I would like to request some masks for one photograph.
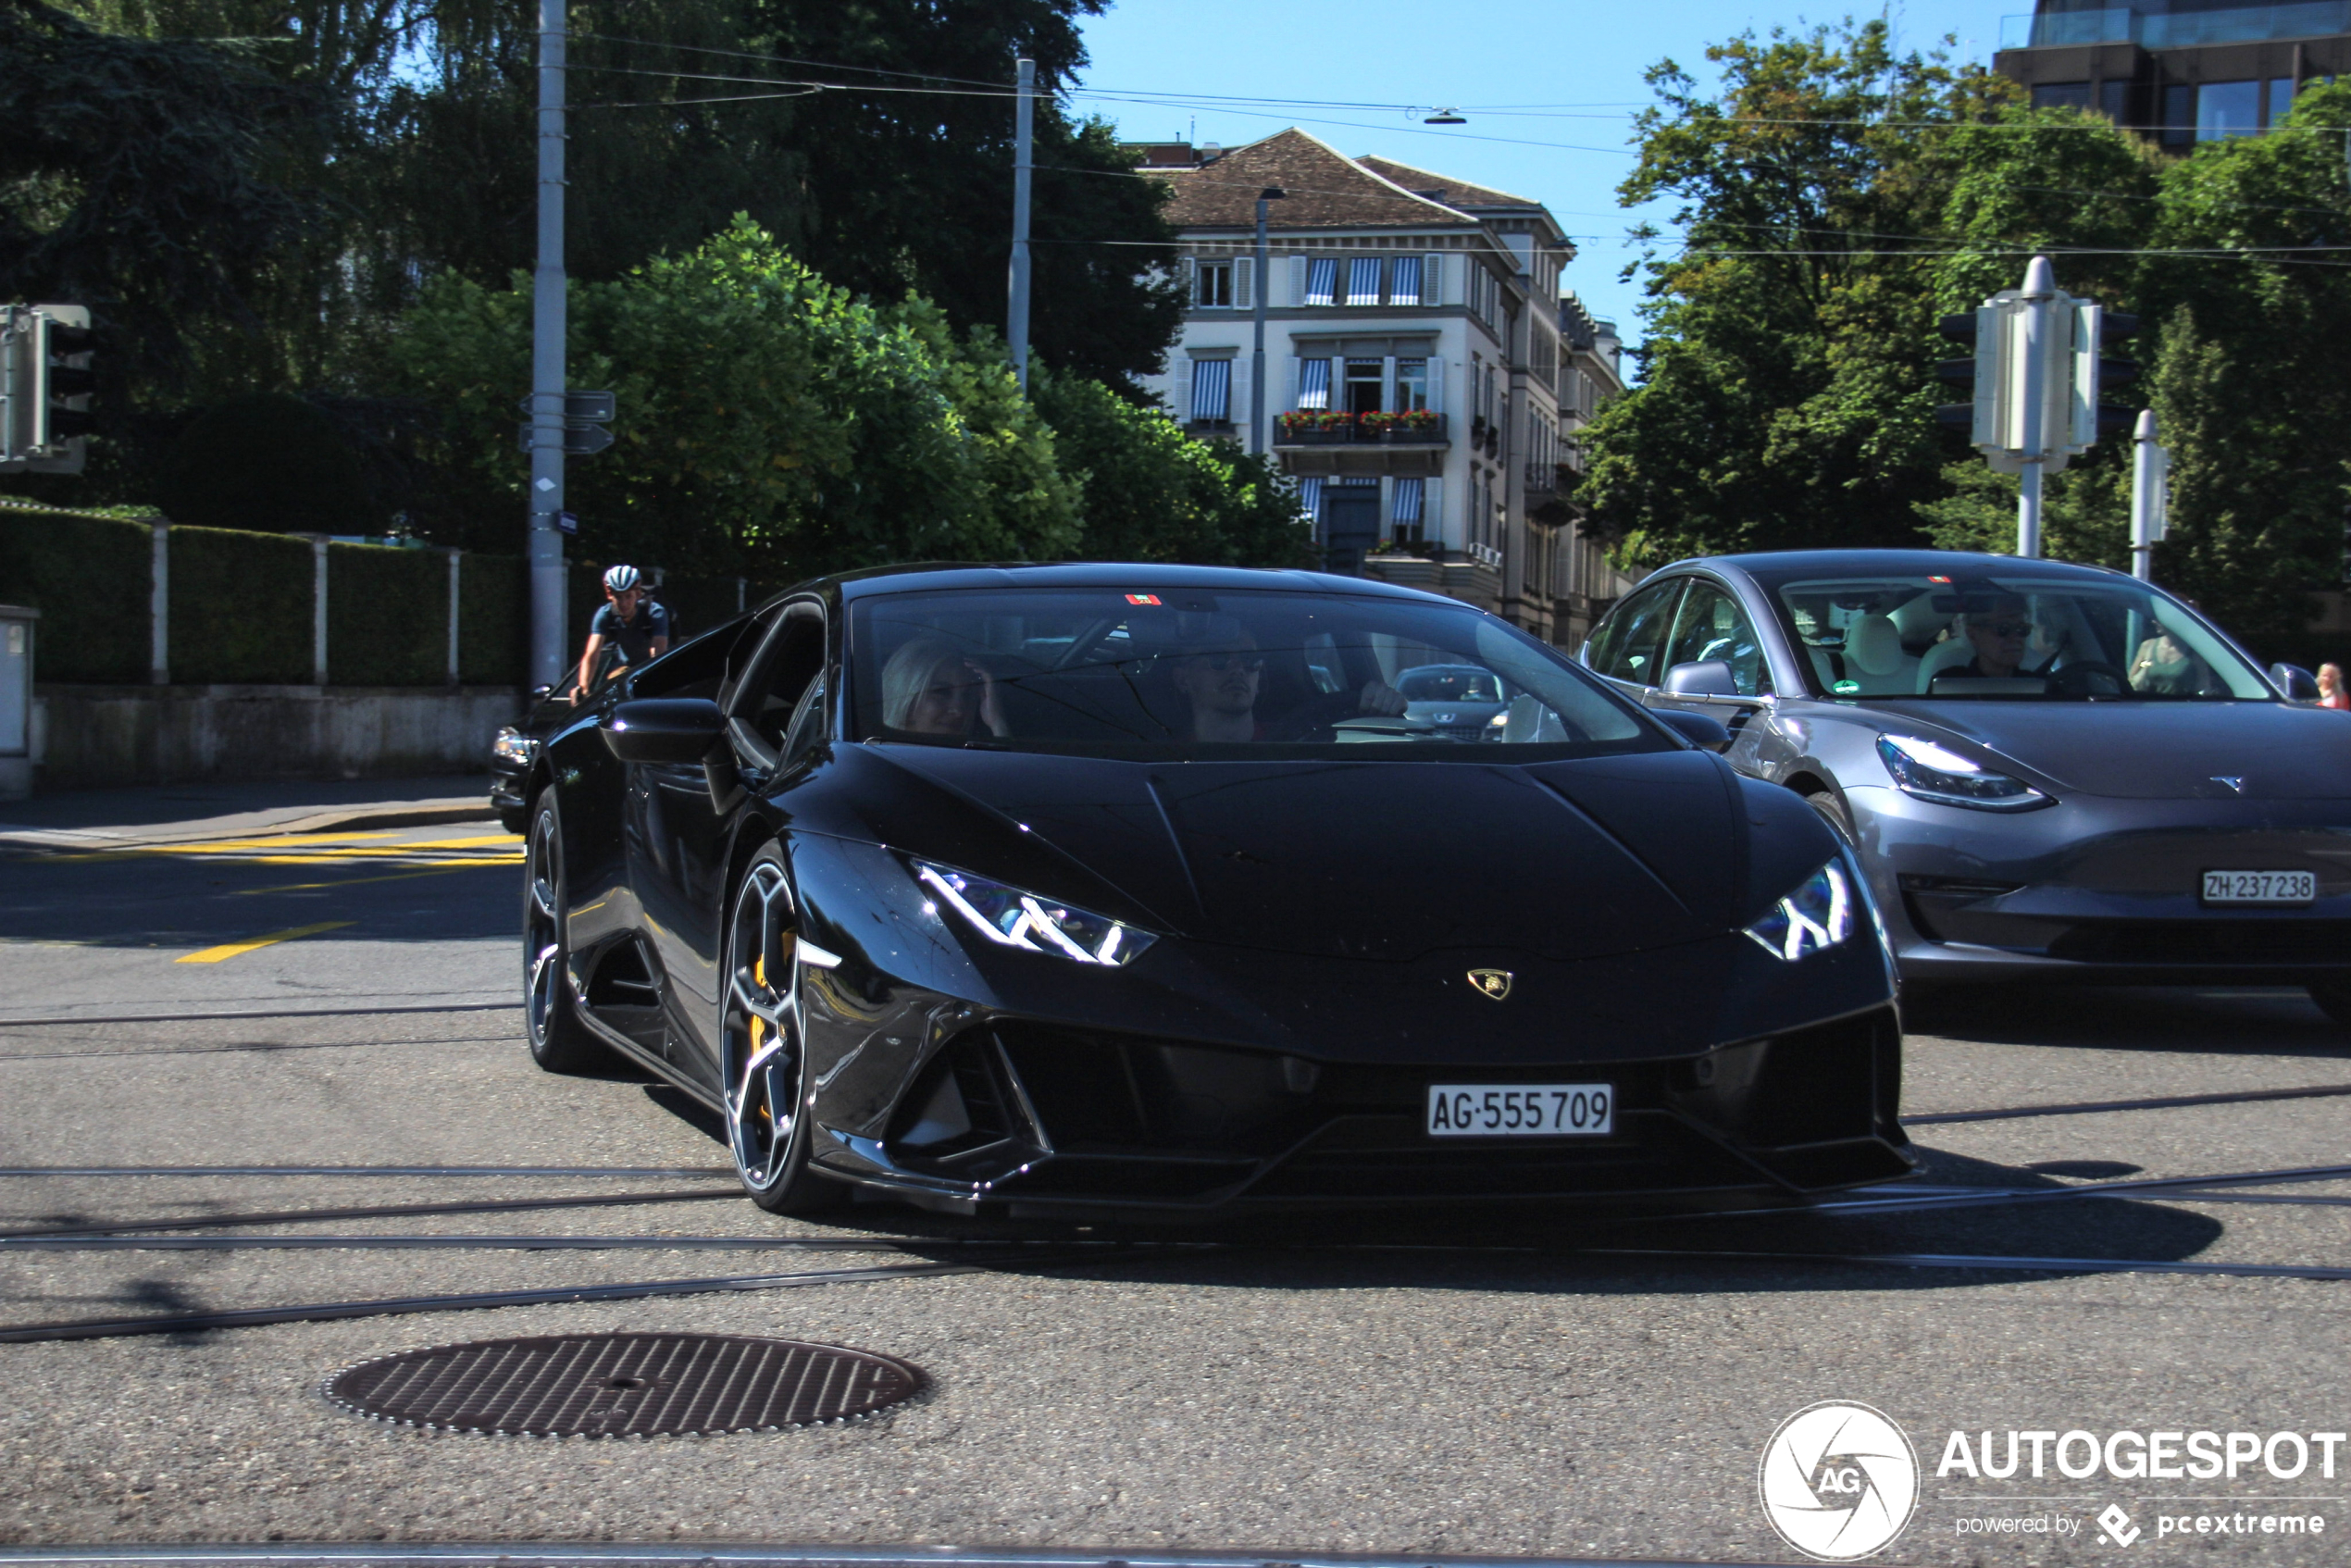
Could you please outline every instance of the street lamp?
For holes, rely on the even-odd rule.
[[[1263,188],[1255,205],[1255,247],[1253,299],[1253,337],[1250,447],[1251,454],[1262,454],[1266,450],[1265,367],[1264,352],[1267,294],[1270,287],[1268,250],[1268,204],[1287,197],[1281,187],[1269,186]]]

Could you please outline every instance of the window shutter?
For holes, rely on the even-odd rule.
[[[1445,362],[1441,357],[1432,356],[1427,360],[1426,377],[1429,410],[1440,414],[1445,411]]]
[[[1238,258],[1234,263],[1234,280],[1233,305],[1239,309],[1253,309],[1254,258]]]
[[[1307,279],[1308,259],[1301,255],[1290,257],[1288,288],[1287,296],[1281,303],[1293,308],[1300,305],[1304,297]]]
[[[1237,357],[1231,374],[1228,393],[1228,417],[1236,425],[1246,440],[1255,416],[1253,389],[1246,367]]]
[[[1383,410],[1397,410],[1399,406],[1398,392],[1397,356],[1387,355],[1383,358],[1383,374],[1381,402],[1380,405]]]
[[[1188,308],[1195,306],[1199,300],[1197,261],[1189,256],[1179,259],[1178,277],[1185,305]]]
[[[1170,412],[1178,422],[1190,419],[1193,373],[1192,362],[1188,355],[1178,354],[1171,362]]]
[[[1441,504],[1442,479],[1437,477],[1431,477],[1422,480],[1422,513],[1421,523],[1426,538],[1432,541],[1440,541],[1444,538],[1443,522],[1443,511]]]
[[[1445,269],[1442,254],[1432,254],[1424,258],[1422,286],[1422,303],[1428,305],[1440,305],[1448,303],[1444,291]]]
[[[1297,409],[1300,392],[1301,370],[1301,359],[1298,356],[1288,356],[1286,363],[1285,388],[1281,407],[1285,412]]]

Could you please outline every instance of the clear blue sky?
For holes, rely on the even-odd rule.
[[[1733,0],[1123,0],[1084,27],[1091,62],[1084,74],[1076,109],[1110,118],[1130,140],[1185,139],[1237,145],[1295,123],[1352,155],[1380,155],[1543,201],[1575,237],[1581,253],[1567,279],[1598,315],[1617,319],[1629,340],[1640,336],[1637,285],[1619,282],[1632,216],[1617,205],[1615,187],[1631,167],[1628,116],[1649,99],[1642,74],[1663,56],[1703,77],[1705,45],[1740,33],[1847,15],[1846,7],[1772,9]],[[1904,49],[1956,34],[1959,56],[1988,63],[2004,14],[2030,12],[2030,0],[1912,0],[1885,6]],[[1332,104],[1459,106],[1470,123],[1437,129],[1391,108],[1288,107],[1267,99]],[[1878,15],[1879,5],[1853,5],[1853,15]],[[1119,102],[1124,94],[1184,102]]]

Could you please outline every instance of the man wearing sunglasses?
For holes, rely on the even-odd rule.
[[[1260,722],[1255,714],[1265,661],[1253,635],[1243,626],[1219,627],[1213,635],[1176,658],[1172,671],[1173,683],[1190,705],[1193,740],[1210,742],[1302,740],[1337,718],[1359,715],[1397,715],[1405,712],[1406,699],[1384,682],[1374,678],[1358,692],[1342,692],[1312,700],[1278,721]]]
[[[1976,654],[1970,663],[1940,672],[1947,677],[2008,678],[2026,672],[2021,670],[2034,628],[2027,601],[2019,595],[2001,595],[1988,611],[1969,610],[1965,617],[1965,633]]]

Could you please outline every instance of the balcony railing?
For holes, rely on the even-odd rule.
[[[2351,32],[2351,0],[2300,0],[2296,3],[2171,14],[2147,14],[2129,6],[2002,17],[2000,49],[2012,49],[2128,43],[2152,50],[2173,49],[2208,44],[2267,41]]]
[[[1447,418],[1442,415],[1410,416],[1322,414],[1310,412],[1302,415],[1284,415],[1277,419],[1275,441],[1277,446],[1380,445],[1389,446],[1441,446],[1449,443]]]

